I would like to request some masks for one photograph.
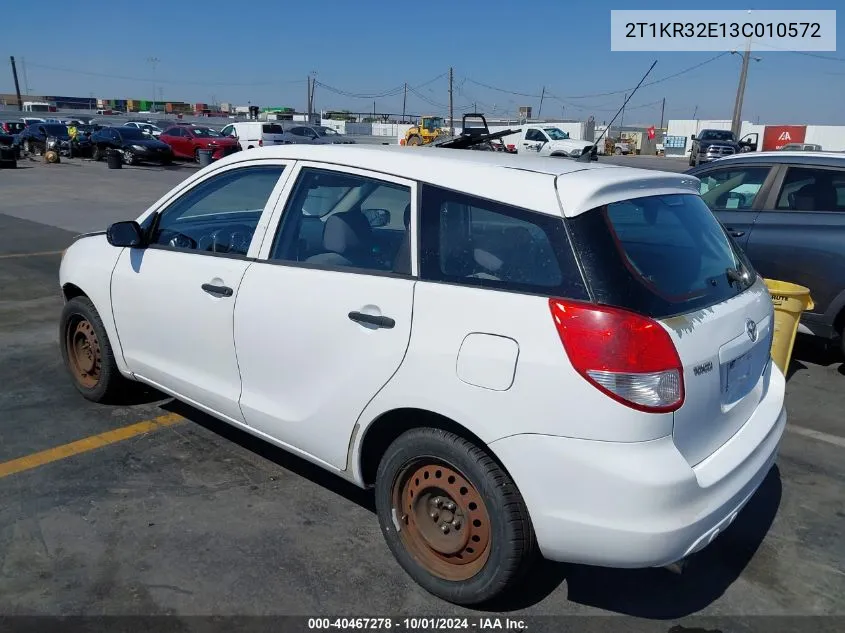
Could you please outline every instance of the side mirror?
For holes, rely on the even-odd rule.
[[[690,137],[691,140],[695,140],[696,136],[695,134],[691,134]]]
[[[384,227],[390,223],[391,215],[389,211],[385,209],[365,209],[363,212],[372,228]]]
[[[133,220],[113,223],[108,228],[106,234],[108,242],[113,246],[120,247],[144,247],[144,238],[142,230],[138,222]]]

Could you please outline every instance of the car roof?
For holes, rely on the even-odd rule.
[[[772,163],[779,163],[840,166],[845,166],[845,153],[829,151],[783,150],[775,150],[773,151],[747,152],[724,157],[705,163],[706,166],[714,166],[741,163],[745,164]]]
[[[561,215],[561,207],[568,218],[599,206],[645,195],[690,194],[699,195],[699,180],[689,175],[590,162],[582,163],[571,159],[512,155],[508,153],[424,147],[415,148],[363,144],[336,146],[297,144],[271,146],[238,152],[216,161],[215,165],[222,166],[256,158],[313,161],[353,168],[358,168],[406,179],[421,181],[460,192],[551,215]]]

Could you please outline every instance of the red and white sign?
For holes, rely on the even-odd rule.
[[[764,134],[762,151],[780,150],[785,145],[791,143],[803,143],[805,138],[806,130],[806,126],[766,126]]]
[[[655,128],[656,127],[652,126],[648,128],[647,129],[648,140],[653,140],[655,137]]]

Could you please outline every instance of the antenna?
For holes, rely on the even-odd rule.
[[[597,152],[598,145],[619,115],[623,112],[626,105],[637,91],[653,69],[657,63],[656,59],[637,85],[629,95],[628,94],[622,106],[602,132],[598,139],[595,142],[591,151],[583,153],[577,160],[579,162],[590,162],[592,159],[592,155]]]

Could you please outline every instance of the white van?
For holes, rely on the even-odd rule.
[[[221,130],[221,135],[236,138],[239,142],[241,150],[251,149],[257,147],[285,144],[284,130],[281,124],[273,122],[246,121],[233,123],[226,126]]]

